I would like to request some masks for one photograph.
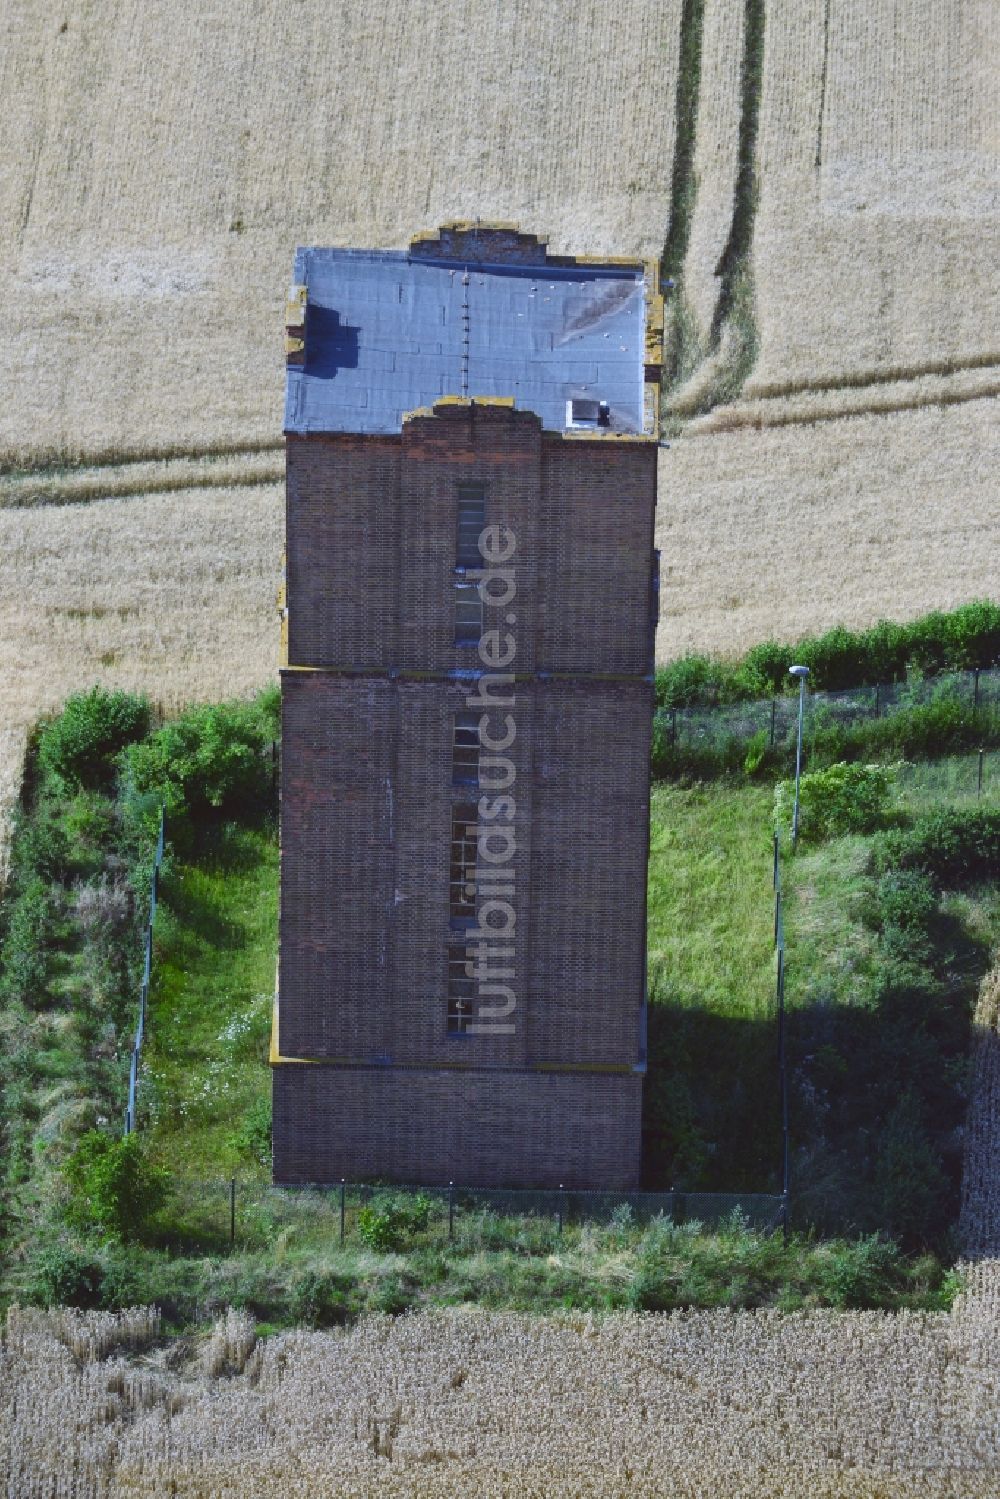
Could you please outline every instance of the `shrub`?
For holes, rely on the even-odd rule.
[[[953,695],[943,695],[930,702],[902,709],[882,718],[863,721],[846,726],[835,724],[817,726],[811,734],[811,753],[814,760],[855,760],[876,755],[909,759],[931,758],[985,746],[1000,740],[1000,714],[989,708],[973,709]]]
[[[879,880],[876,887],[876,918],[883,935],[891,931],[899,931],[906,939],[927,934],[937,913],[938,893],[930,877],[921,870],[889,870]]]
[[[961,888],[997,877],[1000,866],[1000,810],[979,807],[971,809],[942,809],[917,819],[911,828],[886,834],[875,846],[872,857],[876,871],[922,871],[942,888]]]
[[[13,902],[8,921],[7,935],[2,948],[2,973],[0,977],[0,993],[6,998],[35,1008],[47,998],[53,917],[51,888],[43,879],[36,877],[28,882]]]
[[[272,1107],[270,1095],[255,1100],[248,1110],[239,1128],[229,1138],[230,1145],[239,1154],[264,1165],[270,1165],[272,1153]]]
[[[352,1283],[343,1279],[328,1271],[306,1270],[295,1277],[290,1286],[288,1297],[288,1310],[294,1323],[317,1327],[343,1324],[355,1308],[352,1296]]]
[[[657,672],[655,681],[657,707],[669,709],[723,701],[733,693],[733,668],[725,663],[700,654],[690,654],[668,664]]]
[[[155,1166],[148,1160],[139,1137],[134,1134],[119,1139],[92,1129],[85,1134],[63,1167],[63,1174],[70,1191],[68,1215],[70,1221],[84,1230],[96,1229],[111,1237],[126,1241],[137,1239],[169,1197],[169,1176],[165,1169]]]
[[[116,757],[125,747],[148,734],[150,720],[149,705],[145,698],[121,691],[109,691],[96,686],[89,691],[70,697],[61,713],[41,731],[38,746],[38,761],[43,777],[52,780],[62,789],[99,788],[108,786],[113,781]]]
[[[65,1305],[83,1308],[95,1308],[101,1303],[103,1291],[103,1268],[98,1260],[87,1251],[56,1241],[41,1248],[31,1262],[26,1298],[34,1304],[47,1307]]]
[[[903,1278],[898,1249],[892,1242],[878,1234],[855,1241],[838,1244],[821,1266],[818,1277],[820,1294],[829,1305],[839,1309],[854,1309],[893,1306]]]
[[[888,766],[854,764],[839,762],[822,771],[814,771],[800,776],[799,836],[804,840],[816,841],[849,833],[870,833],[884,821],[894,771]],[[776,813],[783,822],[790,818],[794,799],[794,781],[781,781],[776,789]]]
[[[14,884],[21,885],[37,877],[48,883],[63,881],[71,875],[73,862],[69,839],[56,803],[48,799],[38,801],[29,814],[22,812],[18,818],[13,850]]]
[[[357,1225],[360,1237],[369,1248],[383,1252],[395,1251],[403,1248],[410,1237],[426,1230],[434,1203],[433,1198],[423,1192],[410,1197],[395,1197],[379,1199],[359,1210]]]
[[[768,736],[766,730],[760,730],[747,743],[743,769],[748,776],[753,776],[760,770],[765,761],[768,747]]]
[[[233,702],[196,708],[160,729],[143,742],[129,747],[122,757],[131,797],[139,799],[140,811],[145,821],[155,823],[161,802],[173,821],[191,815],[252,816],[271,804],[272,766],[267,751],[272,740],[272,714],[267,704],[256,703]]]
[[[745,657],[736,674],[741,696],[748,698],[763,696],[779,695],[787,689],[789,681],[789,668],[798,658],[793,647],[773,641],[765,641],[752,648]]]
[[[812,688],[828,691],[904,680],[911,672],[933,673],[989,667],[1000,661],[1000,605],[980,599],[948,613],[935,612],[906,624],[883,620],[863,632],[836,627],[821,635],[803,637],[794,645],[773,641],[762,642],[750,649],[741,661],[735,665],[692,654],[666,666],[657,675],[657,700],[661,707],[690,706],[783,694],[795,690],[787,671],[795,661],[810,666]]]

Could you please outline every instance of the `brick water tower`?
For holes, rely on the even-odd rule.
[[[662,313],[654,266],[547,255],[544,243],[510,225],[453,224],[414,240],[406,253],[306,248],[297,253],[287,320],[287,516],[282,713],[280,965],[272,1043],[274,1180],[281,1183],[375,1180],[483,1186],[630,1188],[638,1185],[644,1041],[649,759],[657,579],[653,540]]]

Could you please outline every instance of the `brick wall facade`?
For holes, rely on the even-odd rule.
[[[289,660],[293,665],[444,673],[478,664],[474,650],[454,645],[453,594],[457,485],[479,481],[485,488],[488,521],[513,530],[518,601],[517,673],[545,672],[643,676],[652,670],[652,557],[657,448],[653,442],[559,436],[543,433],[536,416],[492,407],[445,407],[407,422],[399,438],[328,435],[287,439],[287,572],[289,615]]]
[[[359,1069],[287,1065],[274,1072],[274,1113],[281,1126],[274,1135],[274,1180],[287,1183],[334,1183],[342,1180],[379,1180],[474,1187],[555,1187],[627,1190],[639,1185],[641,1106],[641,1077],[532,1072]]]
[[[282,841],[279,1044],[281,1061],[274,1077],[274,1174],[279,1182],[382,1178],[487,1185],[633,1186],[638,1181],[645,954],[645,901],[653,619],[652,540],[656,477],[655,443],[544,433],[536,416],[499,405],[442,404],[408,419],[396,437],[294,436],[287,445],[287,581],[289,665],[283,674]],[[452,810],[488,792],[452,783],[454,715],[468,709],[483,664],[476,646],[454,644],[458,488],[481,484],[487,523],[514,537],[514,602],[485,609],[484,628],[513,644],[511,695],[513,795],[511,989],[516,997],[510,1028],[448,1033],[448,947],[465,940],[448,905]]]
[[[514,684],[515,741],[508,752],[516,770],[512,907],[516,913],[513,987],[518,997],[514,1035],[449,1036],[446,1031],[446,950],[459,937],[450,929],[448,874],[452,806],[471,794],[450,782],[453,714],[467,703],[473,684],[292,672],[283,677],[282,887],[280,1044],[283,1055],[335,1058],[356,1063],[420,1061],[462,1066],[561,1064],[626,1066],[636,1063],[643,981],[650,688],[643,682],[526,681]]]

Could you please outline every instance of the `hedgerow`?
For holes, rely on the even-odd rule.
[[[657,704],[663,708],[703,706],[749,700],[798,690],[787,672],[793,663],[810,667],[810,685],[814,690],[833,691],[861,686],[903,681],[914,672],[927,675],[992,667],[1000,660],[1000,605],[985,599],[966,604],[949,613],[933,612],[908,623],[881,621],[867,630],[853,631],[838,627],[816,636],[805,636],[793,645],[769,640],[752,647],[738,663],[700,654],[689,654],[661,668],[656,675]]]

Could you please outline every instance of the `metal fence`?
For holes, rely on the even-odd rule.
[[[659,1219],[671,1225],[717,1227],[738,1215],[740,1223],[767,1234],[787,1226],[787,1197],[782,1194],[715,1193],[675,1190],[664,1192],[609,1192],[571,1189],[533,1190],[480,1189],[456,1186],[392,1186],[343,1182],[339,1185],[279,1187],[256,1181],[193,1182],[178,1178],[171,1215],[173,1242],[186,1249],[230,1247],[272,1249],[279,1240],[293,1236],[297,1245],[363,1244],[361,1213],[367,1209],[419,1225],[414,1234],[424,1244],[458,1239],[472,1246],[501,1247],[524,1235],[562,1234],[567,1227],[586,1225],[644,1225]]]
[[[788,1099],[788,1078],[786,1040],[785,981],[785,938],[783,912],[783,892],[780,833],[776,830],[773,835],[774,937],[776,956],[776,1004],[778,1035],[779,1098],[780,1102],[782,1147],[782,1201],[785,1209],[783,1223],[787,1236],[788,1220],[787,1212],[790,1190],[790,1149]]]
[[[145,931],[143,973],[140,989],[138,1020],[130,1060],[127,1101],[124,1120],[124,1134],[128,1135],[136,1129],[136,1097],[142,1046],[144,1040],[151,976],[153,932],[158,900],[160,868],[163,860],[165,836],[165,808],[161,808],[160,820],[151,880],[149,917]]]
[[[988,669],[946,673],[931,677],[843,690],[810,692],[807,697],[810,729],[851,726],[863,722],[892,717],[899,712],[945,700],[956,701],[971,708],[1000,707],[1000,666]],[[786,746],[793,748],[798,709],[798,694],[714,707],[657,709],[655,719],[668,744],[688,748],[715,748],[730,742],[746,744],[760,734],[769,748]]]

